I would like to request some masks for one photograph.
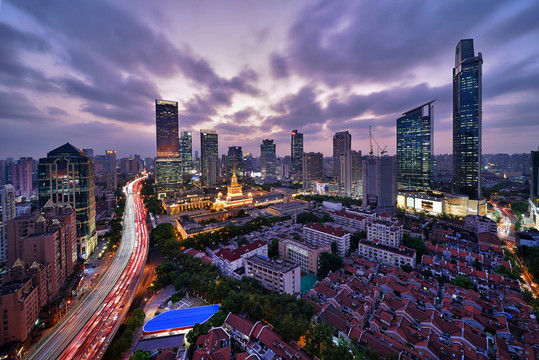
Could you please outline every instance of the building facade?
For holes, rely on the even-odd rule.
[[[303,133],[299,133],[295,128],[291,134],[291,164],[290,175],[296,180],[301,180],[303,164],[303,150],[304,146],[303,139]]]
[[[327,246],[315,246],[304,241],[288,239],[284,239],[279,242],[279,253],[282,258],[291,262],[299,265],[303,271],[316,276],[318,273],[320,256],[324,252],[331,252],[331,248]]]
[[[246,275],[252,277],[261,282],[263,286],[270,290],[275,291],[281,294],[284,293],[293,294],[301,291],[301,285],[300,281],[301,277],[301,272],[300,265],[284,260],[270,260],[270,259],[258,256],[253,256],[246,259],[245,264]]]
[[[334,180],[338,181],[342,181],[341,178],[342,171],[341,168],[341,156],[344,155],[344,156],[351,151],[351,134],[347,131],[340,132],[336,132],[333,137],[333,163],[334,167],[333,176]]]
[[[398,221],[386,218],[385,219],[379,218],[366,223],[366,230],[367,240],[375,242],[396,248],[400,246],[403,236],[403,225],[400,223]]]
[[[227,179],[231,179],[235,170],[236,175],[243,179],[244,173],[243,154],[241,146],[231,146],[228,148],[227,165]]]
[[[59,205],[69,205],[76,211],[77,237],[77,255],[85,259],[92,254],[97,245],[97,237],[95,220],[96,214],[94,161],[84,156],[71,144],[67,143],[47,153],[47,158],[40,158],[38,168],[39,198],[39,207],[43,208],[49,202]]]
[[[6,263],[7,259],[7,251],[8,247],[7,238],[7,222],[11,220],[16,216],[15,193],[14,187],[10,184],[5,185],[0,185],[0,265]]]
[[[400,267],[404,265],[409,265],[415,268],[416,262],[416,254],[415,250],[408,248],[403,245],[401,245],[397,248],[374,242],[367,240],[361,240],[358,245],[358,253],[364,257],[395,266]]]
[[[276,174],[276,145],[274,144],[274,140],[269,139],[265,139],[260,146],[261,154],[261,175],[265,183],[271,183],[277,181]]]
[[[203,186],[211,186],[216,184],[218,168],[218,135],[216,131],[212,129],[200,129],[201,145],[201,156],[200,160],[201,166],[201,178]]]
[[[363,200],[363,209],[367,210],[369,209],[378,212],[388,212],[392,214],[395,212],[396,196],[397,185],[396,182],[396,162],[394,157],[390,157],[386,155],[381,157],[373,157],[363,160],[362,186]]]
[[[303,157],[302,161],[303,163],[302,167],[303,175],[303,188],[308,189],[314,185],[316,181],[321,181],[323,178],[323,154],[319,152],[309,152],[307,153],[303,153]]]
[[[336,243],[337,247],[337,254],[342,257],[345,257],[350,248],[350,233],[344,231],[340,228],[327,225],[323,225],[316,223],[309,223],[303,227],[303,235],[305,242],[309,243],[316,246],[329,247],[331,248],[332,243]]]
[[[468,195],[470,199],[481,199],[481,163],[482,129],[482,67],[483,61],[482,54],[475,55],[473,39],[463,39],[456,45],[455,60],[455,66],[453,70],[453,184],[452,193]]]
[[[163,198],[177,191],[181,188],[181,164],[179,152],[179,138],[178,103],[175,101],[171,101],[156,99],[156,133],[157,155],[155,163],[155,180],[158,196]]]
[[[192,169],[192,131],[183,131],[180,133],[179,144],[179,148],[181,164],[181,171],[182,175],[190,173]]]
[[[15,190],[15,194],[22,197],[29,200],[32,195],[35,195],[33,185],[33,178],[32,173],[34,160],[30,157],[21,157],[17,162],[12,165],[12,172],[13,186]]]
[[[433,173],[432,164],[433,140],[433,100],[418,107],[404,113],[403,116],[397,119],[397,183],[399,188],[410,188],[408,187],[428,189],[431,186]]]

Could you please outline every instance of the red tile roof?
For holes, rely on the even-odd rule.
[[[328,225],[322,225],[318,223],[310,223],[306,225],[305,226],[305,227],[311,229],[326,233],[327,234],[339,237],[342,237],[350,233],[344,231],[340,228],[335,227]]]

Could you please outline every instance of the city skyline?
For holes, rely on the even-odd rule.
[[[483,71],[483,153],[526,153],[537,147],[539,106],[534,100],[539,90],[539,68],[535,61],[539,48],[535,41],[539,28],[535,18],[539,5],[533,2],[503,3],[478,2],[462,11],[463,2],[436,4],[419,1],[397,5],[385,2],[336,4],[300,1],[292,3],[198,2],[168,3],[157,9],[148,3],[127,7],[128,2],[73,4],[53,1],[40,8],[33,1],[3,1],[0,11],[0,76],[2,83],[0,90],[0,153],[4,158],[24,156],[43,157],[52,144],[71,142],[103,154],[106,149],[117,148],[119,157],[130,155],[155,156],[154,99],[179,101],[180,131],[196,132],[204,128],[216,129],[220,137],[219,155],[226,153],[229,146],[236,145],[258,157],[260,141],[267,137],[275,139],[277,156],[289,155],[291,129],[304,133],[304,150],[330,154],[333,133],[349,130],[354,140],[352,147],[367,153],[369,124],[378,142],[388,146],[388,154],[396,154],[395,121],[405,110],[435,98],[434,154],[451,153],[452,117],[452,75],[454,46],[459,40],[471,37],[486,59]],[[410,12],[423,21],[407,26]],[[193,149],[200,149],[198,138],[194,137]],[[508,134],[520,141],[507,142]],[[44,132],[50,143],[42,142]]]

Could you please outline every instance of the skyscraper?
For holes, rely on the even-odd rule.
[[[117,190],[117,181],[116,162],[116,158],[117,152],[114,150],[106,150],[104,171],[107,175],[107,188]]]
[[[191,131],[182,131],[180,136],[179,143],[179,148],[181,164],[182,174],[186,174],[191,172],[192,168],[192,135]]]
[[[371,156],[367,159],[363,160],[362,180],[363,206],[364,209],[372,209],[378,213],[385,212],[394,213],[396,201],[396,163],[395,158],[386,155],[381,157],[373,157]]]
[[[303,182],[303,189],[309,189],[313,185],[314,181],[323,179],[323,154],[319,152],[309,152],[307,153],[303,153],[302,159],[303,165],[302,163],[303,176],[302,174]]]
[[[11,220],[15,217],[16,213],[15,200],[15,192],[14,187],[10,184],[5,185],[0,185],[0,265],[4,264],[7,260],[7,221]]]
[[[276,181],[276,165],[275,167],[276,159],[276,146],[273,141],[275,140],[265,139],[260,146],[261,152],[261,175],[265,183],[270,183]]]
[[[33,158],[29,157],[21,157],[17,162],[12,165],[12,177],[14,189],[17,196],[21,196],[29,200],[34,191],[32,177]]]
[[[351,196],[356,197],[362,197],[362,152],[353,150],[351,153]]]
[[[334,170],[333,174],[334,180],[343,181],[341,178],[342,173],[341,168],[341,155],[345,155],[351,151],[351,134],[347,131],[343,131],[341,132],[336,132],[333,137],[333,158]]]
[[[473,39],[464,39],[457,44],[455,56],[455,67],[453,71],[453,185],[452,192],[459,194],[467,195],[472,199],[481,199],[481,167],[482,125],[482,68],[483,60],[481,52],[475,57]]]
[[[418,107],[403,113],[403,116],[397,119],[397,179],[398,187],[404,188],[409,187],[429,189],[432,181],[433,122],[433,100]]]
[[[211,186],[216,184],[217,171],[218,161],[218,135],[215,130],[211,129],[200,129],[201,143],[201,162],[202,184],[206,186]],[[212,158],[211,163],[209,160],[210,156]]]
[[[227,178],[231,180],[233,173],[234,169],[237,176],[243,179],[244,170],[242,146],[230,146],[228,149],[227,164],[226,169],[227,167]]]
[[[178,115],[178,102],[162,100],[156,99],[156,132],[157,154],[157,158],[175,158],[179,157],[179,138],[178,134],[179,130]]]
[[[291,132],[291,168],[290,175],[296,180],[300,180],[302,173],[302,166],[303,158],[302,160],[303,148],[303,133],[299,133],[296,129]]]
[[[169,101],[156,99],[156,133],[157,155],[155,163],[155,181],[159,198],[164,197],[179,190],[181,186],[181,165],[179,155],[179,139],[178,134],[179,130],[178,117],[178,103],[174,101]]]
[[[97,239],[95,219],[96,214],[95,191],[95,177],[93,160],[83,155],[80,150],[67,143],[47,153],[47,158],[40,158],[38,168],[39,200],[39,207],[43,208],[48,203],[65,205],[69,204],[76,212],[77,236],[77,254],[84,258],[92,254],[97,244]]]
[[[530,218],[531,218],[535,228],[539,230],[539,146],[537,151],[531,151],[530,158],[530,193],[529,204]]]

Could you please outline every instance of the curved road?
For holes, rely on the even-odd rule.
[[[101,358],[112,337],[117,329],[131,302],[143,268],[146,260],[148,249],[148,236],[145,223],[146,212],[138,194],[139,182],[145,178],[140,178],[129,183],[126,187],[126,203],[123,221],[122,241],[112,262],[94,286],[72,310],[39,342],[26,354],[25,359],[60,359]]]

